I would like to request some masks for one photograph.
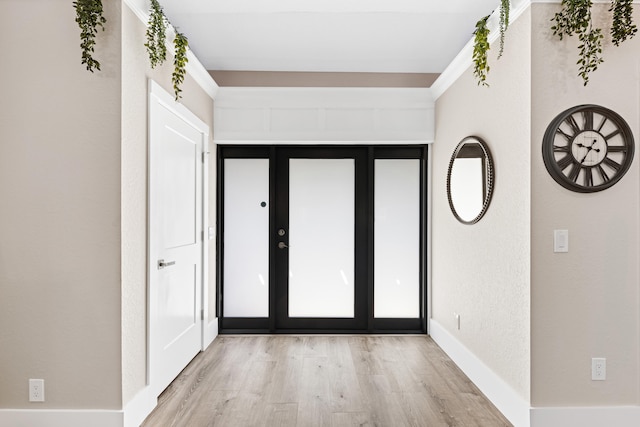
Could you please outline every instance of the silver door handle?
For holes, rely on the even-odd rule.
[[[164,259],[159,259],[157,265],[158,265],[158,269],[163,269],[163,268],[171,266],[175,264],[175,261],[173,261],[165,262]]]
[[[287,244],[283,242],[279,242],[278,244],[278,248],[281,249],[288,248],[288,245]]]

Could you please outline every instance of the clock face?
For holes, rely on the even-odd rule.
[[[629,168],[633,160],[634,150],[634,142],[632,133],[627,123],[616,113],[598,105],[581,105],[567,110],[558,115],[549,125],[544,136],[542,149],[545,166],[552,177],[561,185],[570,190],[583,193],[600,191],[610,187],[620,180]]]

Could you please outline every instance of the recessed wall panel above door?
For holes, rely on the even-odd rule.
[[[429,89],[423,88],[220,88],[214,108],[214,138],[218,144],[255,143],[263,142],[301,144],[351,141],[355,143],[383,143],[387,145],[429,143],[434,141],[435,106]]]

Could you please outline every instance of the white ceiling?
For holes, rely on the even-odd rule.
[[[191,49],[207,70],[350,72],[417,73],[441,73],[472,37],[476,21],[499,7],[499,0],[159,0],[170,22],[188,37]]]

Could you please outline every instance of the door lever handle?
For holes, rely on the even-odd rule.
[[[164,268],[167,267],[171,266],[175,264],[175,261],[171,261],[165,262],[164,259],[160,259],[157,263],[158,267],[159,270]]]
[[[280,249],[289,248],[289,247],[286,243],[282,242],[279,242],[278,244],[278,248]]]

